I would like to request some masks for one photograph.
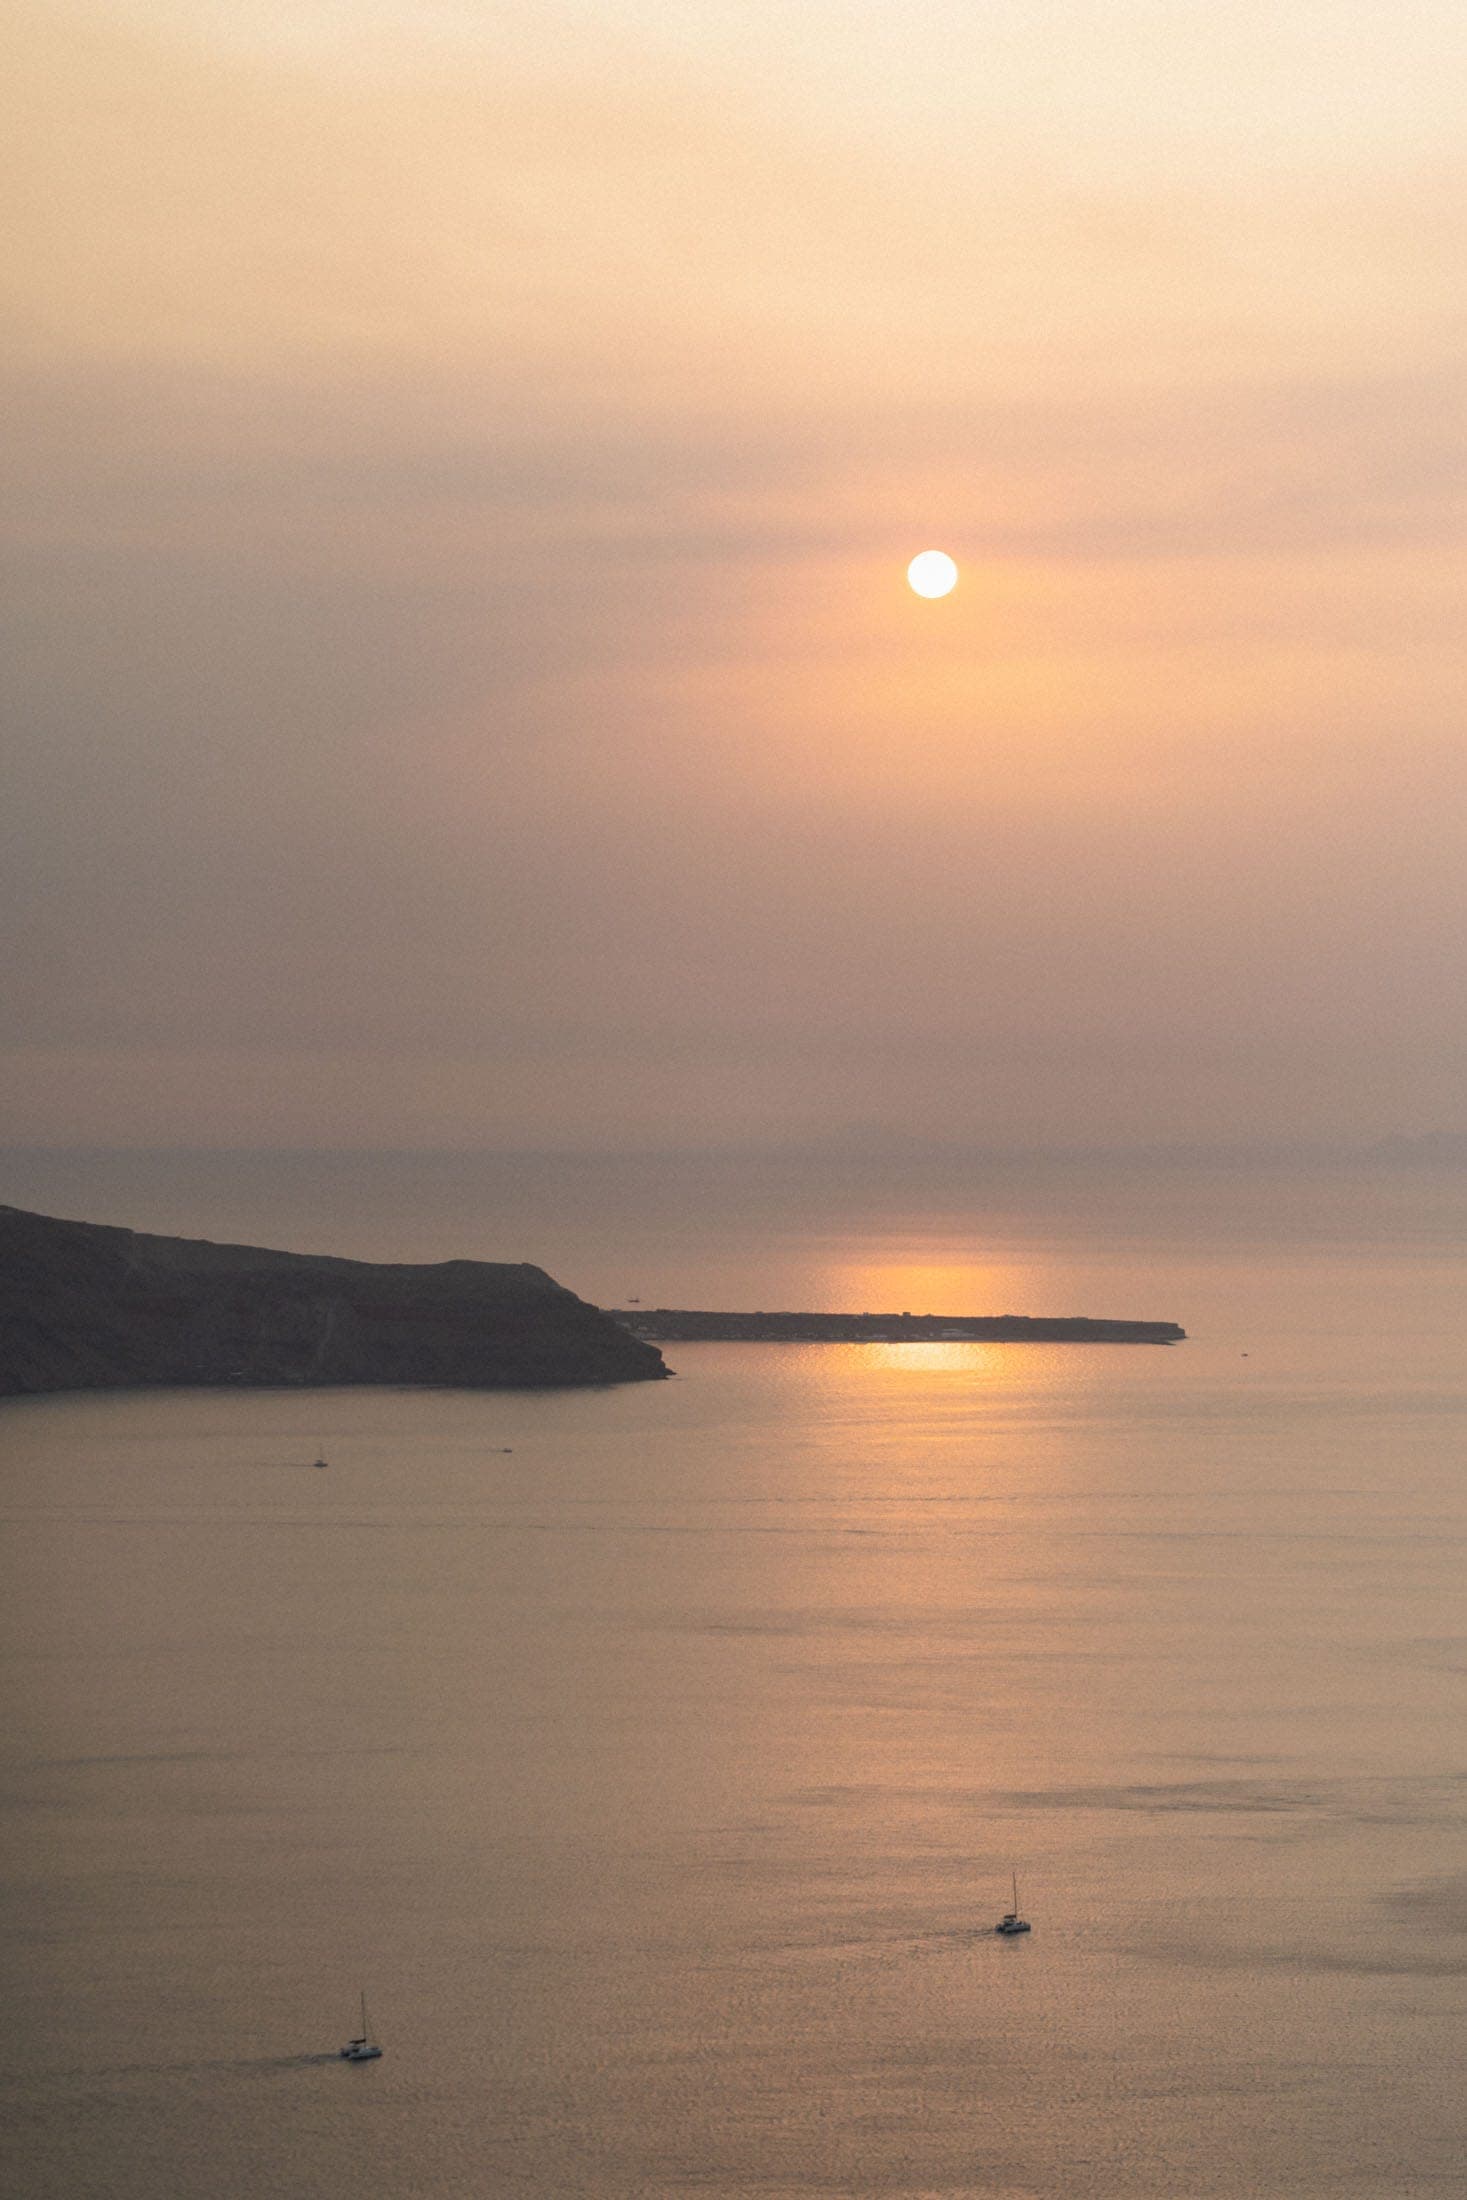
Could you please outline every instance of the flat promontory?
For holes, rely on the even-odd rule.
[[[898,1313],[736,1312],[628,1308],[615,1310],[615,1319],[634,1335],[646,1341],[895,1342],[970,1341],[1069,1343],[1170,1344],[1185,1340],[1186,1331],[1174,1322],[1094,1319],[1079,1317],[971,1316]]]
[[[0,1395],[151,1386],[397,1385],[472,1388],[581,1386],[660,1378],[668,1372],[658,1351],[532,1265],[456,1260],[430,1265],[389,1265],[142,1234],[121,1228],[56,1219],[0,1205]]]

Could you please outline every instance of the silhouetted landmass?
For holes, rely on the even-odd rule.
[[[589,1385],[666,1376],[661,1354],[533,1266],[457,1260],[435,1265],[386,1265],[142,1234],[0,1207],[0,1395],[135,1386],[420,1385],[478,1388]]]
[[[658,1309],[616,1310],[615,1318],[631,1333],[644,1340],[662,1342],[713,1341],[979,1341],[1069,1343],[1168,1344],[1185,1340],[1186,1330],[1172,1322],[1037,1317],[769,1312],[746,1313]]]

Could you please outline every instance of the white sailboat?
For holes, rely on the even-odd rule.
[[[372,2035],[364,1993],[361,1998],[360,2032],[350,2040],[338,2050],[341,2058],[356,2063],[379,2058],[383,2051]]]
[[[1012,1883],[1012,1907],[994,1927],[995,1934],[1006,1937],[1012,1937],[1030,1932],[1032,1928],[1029,1922],[1020,1915],[1017,1891],[1016,1871]]]

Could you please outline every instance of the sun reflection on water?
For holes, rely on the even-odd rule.
[[[928,1240],[886,1250],[880,1259],[832,1261],[821,1278],[822,1295],[832,1310],[853,1313],[964,1317],[1081,1311],[1053,1303],[1055,1280],[1046,1262],[977,1256],[946,1242]]]
[[[913,1373],[956,1373],[992,1375],[998,1372],[1002,1346],[971,1340],[920,1340],[910,1342],[876,1341],[860,1347],[870,1367],[897,1367]]]

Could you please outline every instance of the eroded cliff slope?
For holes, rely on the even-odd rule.
[[[473,1388],[599,1384],[661,1377],[667,1373],[660,1354],[532,1265],[457,1260],[433,1265],[388,1265],[149,1235],[0,1207],[0,1394],[154,1385],[401,1384]]]

